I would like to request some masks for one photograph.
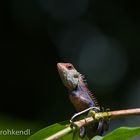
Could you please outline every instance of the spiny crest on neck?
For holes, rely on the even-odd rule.
[[[87,82],[84,75],[80,74],[80,77],[85,87],[88,94],[91,98],[96,106],[100,106],[99,105],[96,98],[88,88]]]
[[[79,77],[80,77],[82,82],[86,85],[87,85],[87,80],[86,80],[84,75],[80,74],[79,73]]]

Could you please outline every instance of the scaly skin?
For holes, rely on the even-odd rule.
[[[95,98],[90,92],[88,88],[86,82],[85,84],[84,79],[82,75],[76,70],[72,64],[68,63],[58,63],[57,66],[58,71],[60,75],[62,81],[65,86],[68,90],[69,94],[69,97],[72,103],[77,111],[78,112],[82,111],[90,107],[99,107],[97,102]],[[85,129],[83,128],[81,129],[80,134],[81,137],[85,137],[84,136],[86,132],[88,136],[88,137],[92,137],[96,135],[102,135],[106,126],[107,126],[107,122],[103,121],[98,122],[100,123],[95,123],[95,124],[86,128],[87,131],[85,132]],[[98,112],[98,110],[93,110],[96,112]]]

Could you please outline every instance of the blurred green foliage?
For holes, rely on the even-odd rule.
[[[0,117],[0,131],[8,130],[6,129],[12,130],[12,129],[16,131],[17,130],[23,130],[30,129],[30,135],[31,135],[40,129],[41,129],[41,124],[40,124],[36,122],[26,121],[15,119],[4,117]],[[19,136],[15,135],[2,135],[1,133],[0,138],[0,140],[25,140],[30,136],[28,135],[17,135]]]

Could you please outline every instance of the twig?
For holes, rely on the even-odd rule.
[[[74,127],[70,127],[70,125],[64,129],[49,137],[44,139],[45,140],[57,140],[69,133],[70,133],[76,129],[80,129],[80,128],[89,124],[93,122],[94,121],[99,121],[101,119],[107,120],[108,119],[114,119],[120,117],[125,117],[135,115],[140,115],[140,108],[138,108],[136,109],[119,110],[117,111],[103,112],[95,113],[95,116],[93,117],[88,117],[84,119],[77,121],[74,122]]]
[[[49,137],[44,139],[45,140],[57,140],[62,137],[71,132],[72,130],[72,128],[70,126],[64,129]]]
[[[124,110],[114,111],[108,112],[110,119],[114,119],[119,117],[123,117],[127,116],[125,117],[130,116],[140,115],[140,108],[135,108],[137,109],[130,109]]]

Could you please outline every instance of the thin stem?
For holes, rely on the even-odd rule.
[[[110,119],[114,119],[119,117],[123,117],[127,116],[125,117],[129,116],[140,115],[140,108],[135,108],[137,109],[133,109],[121,110],[108,112],[108,113],[110,117]]]
[[[44,139],[45,140],[57,140],[62,137],[71,132],[72,130],[72,128],[70,126],[64,129],[49,137]]]

